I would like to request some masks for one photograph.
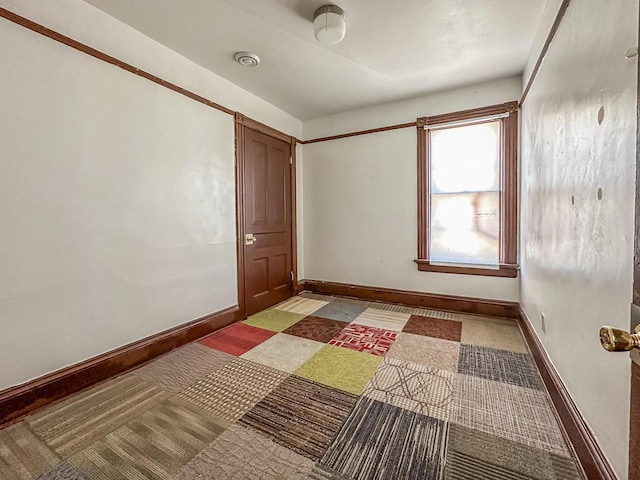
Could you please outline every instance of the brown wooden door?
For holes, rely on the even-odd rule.
[[[244,188],[243,197],[244,210],[243,231],[245,286],[245,303],[247,316],[258,312],[292,296],[292,205],[290,160],[291,150],[290,144],[254,130],[244,127],[243,144],[243,166]]]

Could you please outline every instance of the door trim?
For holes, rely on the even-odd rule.
[[[296,138],[237,112],[234,117],[235,145],[236,206],[236,232],[237,236],[236,245],[237,254],[238,302],[240,319],[246,319],[246,304],[244,238],[245,234],[244,221],[245,208],[244,201],[244,149],[245,129],[253,130],[289,144],[291,161],[290,166],[291,195],[290,202],[292,219],[291,228],[291,237],[292,245],[291,258],[293,275],[292,290],[294,296],[298,291],[297,252],[296,167],[296,146],[298,142]]]

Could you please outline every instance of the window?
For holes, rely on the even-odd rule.
[[[420,271],[511,277],[517,276],[517,101],[504,104],[431,117],[417,119],[418,138],[418,257],[415,261]]]

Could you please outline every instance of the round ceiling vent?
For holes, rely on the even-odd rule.
[[[237,52],[234,56],[235,60],[241,65],[248,67],[255,67],[260,63],[260,59],[258,55],[254,53],[250,52],[242,51],[244,52]]]

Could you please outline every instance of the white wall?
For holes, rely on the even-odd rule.
[[[308,279],[321,280],[447,294],[514,301],[519,300],[519,279],[515,279],[420,272],[413,261],[417,254],[417,130],[412,128],[303,145],[304,276]],[[445,113],[515,100],[521,95],[521,77],[514,77],[405,101],[392,103],[304,122],[304,134],[306,139],[414,121],[417,117]]]
[[[0,248],[0,389],[12,386],[237,303],[236,282],[234,152],[233,117],[227,115],[0,18]],[[79,0],[50,2],[1,1],[0,5],[185,87],[293,135],[300,136],[300,121],[185,59]]]
[[[634,0],[584,0],[572,2],[524,106],[522,118],[522,216],[521,220],[522,302],[547,351],[577,404],[621,478],[626,478],[627,466],[630,362],[627,354],[608,354],[600,346],[598,332],[600,325],[609,324],[627,330],[632,289],[636,103],[636,60],[624,59],[625,50],[638,44],[638,2]],[[605,108],[604,122],[598,126],[598,109]],[[541,330],[541,312],[546,315],[546,334]],[[597,191],[602,188],[602,200],[598,200]],[[539,50],[534,49],[530,66]]]

